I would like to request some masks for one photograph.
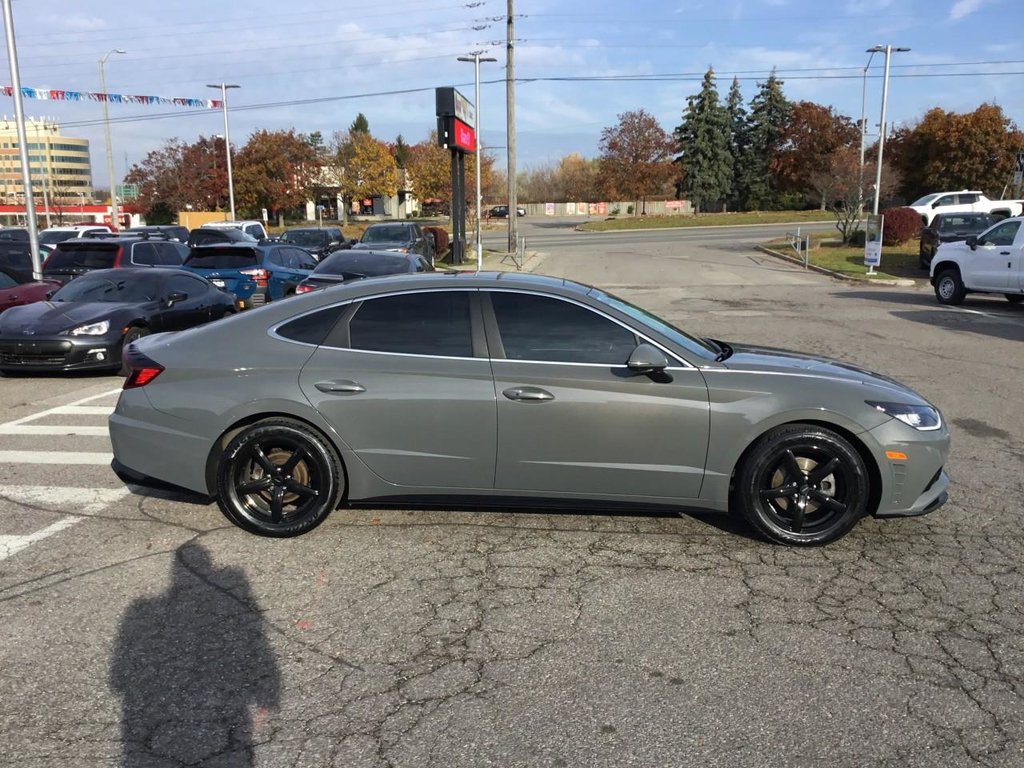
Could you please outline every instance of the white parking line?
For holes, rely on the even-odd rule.
[[[109,465],[113,458],[112,453],[103,452],[39,451],[0,451],[0,464],[38,464]]]
[[[99,436],[106,437],[109,433],[107,427],[89,426],[60,426],[50,425],[0,424],[0,435],[49,435],[72,436]]]
[[[19,536],[9,535],[0,535],[0,562],[36,542],[68,528],[83,519],[79,517],[67,517],[31,534]]]
[[[126,488],[57,487],[51,486],[15,486],[0,486],[0,501],[5,500],[18,504],[39,507],[52,508],[56,511],[64,512],[69,507],[83,514],[95,514],[130,493]]]
[[[26,423],[53,414],[86,413],[90,415],[105,415],[113,411],[114,406],[83,406],[83,404],[120,393],[121,389],[113,389],[82,399],[66,405],[59,406],[39,412],[5,423],[4,426],[9,426]],[[71,410],[79,407],[91,409],[87,411]]]

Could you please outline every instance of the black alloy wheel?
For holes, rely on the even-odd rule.
[[[868,475],[863,459],[848,441],[833,431],[812,425],[794,424],[776,428],[757,442],[737,474],[735,485],[736,501],[745,519],[762,535],[775,542],[794,545],[821,545],[839,539],[851,530],[866,512],[869,495]]]
[[[340,459],[329,441],[307,425],[290,419],[277,418],[263,420],[245,428],[229,442],[220,460],[217,476],[217,499],[222,512],[232,522],[250,532],[270,537],[288,537],[307,532],[321,523],[338,504],[345,487],[344,473]]]
[[[142,327],[130,327],[122,339],[121,353],[122,362],[120,370],[121,375],[126,376],[130,374],[130,369],[125,358],[125,353],[131,343],[149,334],[149,329]]]

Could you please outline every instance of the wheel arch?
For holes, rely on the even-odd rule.
[[[297,422],[305,426],[325,440],[336,452],[344,477],[345,492],[343,498],[347,496],[349,485],[348,469],[344,457],[344,447],[332,434],[314,421],[294,412],[266,410],[248,414],[237,419],[220,434],[213,442],[207,457],[204,472],[204,479],[209,493],[215,496],[217,485],[217,469],[224,450],[234,437],[247,427],[258,422],[270,419],[284,419]]]
[[[960,266],[957,262],[949,260],[944,260],[933,264],[932,273],[935,279],[937,279],[941,272],[953,270],[959,275],[961,274]]]
[[[878,508],[882,497],[883,483],[880,467],[877,460],[859,434],[836,422],[810,418],[796,418],[765,427],[754,437],[750,440],[733,465],[729,483],[731,500],[736,474],[747,460],[752,450],[767,434],[781,427],[797,425],[806,425],[830,430],[845,439],[858,452],[869,474],[869,496],[867,506],[868,514],[873,514]]]

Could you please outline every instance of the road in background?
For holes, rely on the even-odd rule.
[[[177,494],[127,494],[101,463],[43,464],[47,453],[94,457],[110,450],[101,428],[117,377],[0,379],[5,424],[0,429],[0,544],[9,544],[0,577],[0,764],[39,767],[135,765],[384,766],[851,766],[1021,765],[1024,761],[1024,576],[1020,511],[1024,490],[1024,414],[1018,406],[1024,366],[1024,310],[995,297],[969,297],[962,309],[938,306],[929,288],[868,287],[810,273],[752,250],[753,233],[677,230],[628,235],[557,232],[537,271],[594,282],[703,335],[832,355],[881,371],[912,385],[942,408],[953,432],[951,502],[928,518],[863,522],[850,536],[824,549],[794,550],[763,543],[725,516],[418,509],[342,509],[310,535],[287,541],[259,539],[231,527],[205,499]],[[44,537],[11,543],[71,519]]]

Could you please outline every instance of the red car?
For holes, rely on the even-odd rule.
[[[20,281],[14,272],[4,267],[0,267],[0,313],[9,308],[47,299],[48,295],[60,287],[60,283],[52,280],[34,281]]]

